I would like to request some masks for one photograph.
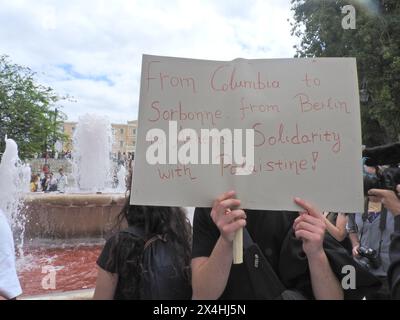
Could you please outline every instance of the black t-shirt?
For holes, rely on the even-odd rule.
[[[287,288],[299,290],[304,296],[312,298],[312,294],[306,258],[301,248],[302,244],[301,241],[294,238],[292,230],[293,221],[299,216],[296,212],[269,211],[246,210],[247,220],[247,229],[254,242],[257,243],[274,270]],[[220,235],[219,231],[210,216],[211,208],[196,208],[194,216],[193,227],[193,239],[192,258],[201,257],[209,257]],[[250,281],[244,264],[232,264],[231,271],[226,288],[220,299],[254,299],[253,292],[249,285]]]
[[[302,241],[295,238],[292,226],[294,221],[298,216],[297,212],[245,210],[247,217],[247,229],[253,240],[261,249],[284,286],[288,289],[297,290],[307,298],[314,299],[307,258],[302,248]],[[333,272],[340,283],[347,273],[343,273],[343,267],[351,265],[356,269],[356,289],[344,290],[345,299],[359,299],[365,296],[367,292],[375,291],[379,286],[379,280],[358,264],[346,250],[330,235],[326,234],[324,240],[324,249]],[[210,208],[197,208],[194,215],[193,228],[193,239],[192,258],[201,257],[209,257],[220,235],[219,231],[212,220]],[[227,285],[220,299],[255,299],[246,268],[244,264],[233,264],[229,276]]]
[[[141,274],[139,259],[140,259],[144,244],[143,240],[126,233],[121,232],[114,235],[108,239],[97,261],[98,266],[104,270],[114,274],[118,274],[118,282],[114,297],[115,300],[130,300],[139,299],[140,297],[138,284],[140,279],[139,275]]]

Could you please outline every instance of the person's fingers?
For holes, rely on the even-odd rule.
[[[325,225],[322,215],[316,217],[309,215],[306,215],[302,216],[303,221],[305,221],[311,224],[316,225]]]
[[[295,196],[294,200],[296,204],[297,204],[304,209],[312,216],[316,217],[320,217],[321,215],[320,211],[319,210],[315,208],[315,206],[308,202],[300,198],[296,197]]]
[[[238,230],[246,226],[246,220],[244,219],[240,219],[233,222],[222,227],[222,232],[226,233],[228,233],[226,234],[235,232]]]
[[[293,226],[293,229],[295,229],[297,224],[301,221],[302,221],[301,216],[297,217],[294,221],[293,224],[292,228]]]
[[[302,221],[303,221],[303,216],[308,216],[307,212],[299,212],[299,217],[296,218],[293,224],[293,228],[295,228],[298,223]]]
[[[294,229],[297,224],[298,223],[301,221],[303,221],[303,217],[305,216],[309,216],[307,212],[305,211],[301,211],[303,212],[297,212],[299,213],[299,217],[296,218],[293,224],[293,227]]]
[[[244,210],[240,209],[236,209],[238,210],[233,210],[228,213],[227,216],[233,216],[235,220],[236,219],[246,219],[247,216]]]
[[[304,222],[317,226],[324,227],[325,225],[324,221],[319,217],[318,218],[311,216],[307,214],[303,214],[297,218],[296,219],[293,225],[294,229],[300,222]]]
[[[383,197],[387,194],[387,190],[379,189],[371,189],[368,191],[368,195],[371,196],[382,198]]]
[[[228,209],[231,210],[240,206],[241,201],[237,199],[227,199],[218,203],[215,209],[219,214],[225,214]]]
[[[295,231],[303,230],[307,230],[308,231],[316,234],[319,233],[323,233],[324,231],[323,227],[319,225],[313,225],[309,223],[303,221],[298,223],[295,229]]]
[[[218,204],[222,201],[233,197],[235,196],[236,192],[232,190],[233,191],[229,191],[222,194],[217,197],[214,202],[213,206],[217,205]]]
[[[368,196],[369,200],[372,202],[379,202],[383,199],[381,197],[373,196]]]
[[[309,231],[305,230],[297,230],[299,231],[295,231],[295,234],[296,238],[308,241],[311,241],[316,240],[317,236],[313,233]]]
[[[237,210],[235,210],[231,211],[223,216],[219,218],[219,224],[221,227],[234,221],[238,219],[246,219],[246,215],[244,211],[239,209]]]

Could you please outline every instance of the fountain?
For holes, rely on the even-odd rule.
[[[112,225],[115,217],[119,212],[124,202],[125,193],[125,186],[115,189],[111,188],[111,173],[112,162],[110,158],[112,142],[111,135],[111,126],[106,118],[96,115],[87,114],[80,117],[73,137],[74,145],[72,160],[72,173],[76,186],[68,187],[65,193],[32,193],[25,197],[27,205],[26,213],[30,218],[31,222],[27,227],[27,235],[32,238],[49,239],[64,239],[64,241],[72,239],[96,239],[103,238]],[[121,168],[119,174],[119,179],[125,180],[126,170]]]
[[[6,215],[8,221],[15,237],[15,242],[18,250],[19,256],[23,257],[23,251],[25,227],[26,219],[25,215],[21,214],[21,210],[23,205],[23,194],[29,191],[29,185],[31,173],[29,165],[22,164],[18,156],[18,148],[15,141],[6,137],[6,148],[2,157],[0,165],[0,207]]]
[[[73,174],[77,183],[65,193],[26,193],[23,200],[21,196],[29,186],[26,180],[30,168],[21,165],[17,155],[17,145],[12,141],[8,141],[0,168],[0,198],[7,208],[12,207],[10,216],[19,218],[26,222],[22,238],[25,252],[25,259],[17,261],[18,273],[26,299],[41,299],[90,298],[94,285],[97,274],[96,269],[96,261],[108,232],[114,225],[115,219],[125,202],[125,177],[128,169],[121,165],[117,173],[118,183],[117,189],[111,190],[110,167],[111,134],[108,123],[103,117],[85,115],[81,117],[74,136],[75,146],[73,164]],[[51,273],[57,276],[54,286],[46,282]],[[21,184],[11,184],[5,181],[19,181]],[[69,296],[63,293],[66,291],[73,292]],[[189,217],[194,209],[189,209]],[[19,221],[13,217],[10,221]],[[23,202],[24,205],[15,205]],[[15,199],[21,199],[18,203]]]
[[[106,118],[95,115],[85,115],[80,118],[73,137],[74,145],[72,164],[72,174],[76,185],[66,188],[66,193],[39,193],[27,193],[24,197],[25,206],[20,210],[23,217],[29,221],[26,225],[25,232],[26,250],[31,257],[30,263],[25,263],[19,274],[25,294],[37,294],[61,292],[88,288],[93,287],[96,276],[95,262],[100,252],[104,239],[115,223],[115,219],[125,202],[125,188],[111,189],[111,127]],[[57,286],[50,288],[42,283],[43,274],[50,270],[57,273]],[[125,180],[126,170],[121,168],[119,174],[119,179]]]

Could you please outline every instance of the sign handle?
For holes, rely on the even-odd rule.
[[[243,228],[242,228],[237,231],[236,231],[233,242],[233,264],[242,264],[243,262]]]

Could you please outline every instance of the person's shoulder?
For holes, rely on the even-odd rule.
[[[112,234],[108,237],[106,241],[106,245],[111,246],[124,247],[128,247],[133,246],[139,243],[144,241],[140,236],[131,232],[130,232],[126,229],[122,230],[120,230]]]
[[[211,214],[212,208],[200,207],[196,207],[194,212],[193,221],[193,229],[203,228],[208,229],[216,227],[212,219]]]
[[[107,239],[103,249],[104,254],[109,255],[109,254],[114,255],[124,255],[134,250],[138,250],[144,246],[144,240],[140,237],[128,232],[126,228],[123,230],[117,231],[110,235]]]
[[[130,228],[126,228],[118,231],[114,233],[108,238],[107,242],[119,243],[124,242],[130,242],[135,243],[133,242],[143,241],[143,237],[137,232],[131,230]]]

